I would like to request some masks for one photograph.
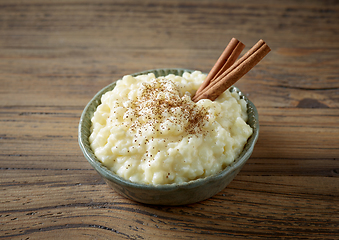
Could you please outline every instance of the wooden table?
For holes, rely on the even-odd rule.
[[[339,5],[339,1],[322,1],[318,0],[292,1],[243,0],[235,1],[209,0],[204,1],[154,0],[147,1],[71,0],[54,1],[34,0],[0,0],[0,177],[1,181],[0,210],[0,238],[11,239],[206,239],[214,238],[245,239],[339,239]],[[262,37],[272,49],[268,56],[236,84],[258,108],[260,119],[260,136],[253,154],[241,172],[228,187],[215,196],[203,202],[180,207],[148,206],[125,199],[107,186],[82,155],[77,140],[78,122],[83,109],[98,90],[127,74],[155,68],[188,68],[208,72],[232,37],[236,37],[246,45],[245,52]]]

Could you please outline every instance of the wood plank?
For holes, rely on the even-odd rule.
[[[36,190],[35,184],[22,182],[27,174],[24,170],[23,177],[18,182],[12,183],[11,190],[16,193],[16,197],[2,196],[1,202],[10,202],[9,209],[4,209],[1,215],[4,219],[5,234],[11,232],[10,236],[20,236],[24,234],[28,236],[34,236],[38,233],[50,232],[72,228],[88,229],[88,232],[96,228],[100,231],[108,233],[112,236],[117,236],[117,232],[130,236],[136,234],[143,233],[148,236],[147,232],[152,232],[156,229],[162,230],[156,232],[166,235],[167,230],[170,235],[186,238],[208,236],[211,231],[217,237],[227,236],[240,237],[253,236],[272,237],[276,234],[283,234],[288,230],[292,232],[285,237],[302,236],[311,233],[315,237],[324,234],[332,237],[338,222],[338,216],[334,216],[328,213],[338,211],[338,192],[338,188],[331,187],[331,182],[338,179],[329,179],[319,182],[317,177],[267,177],[239,176],[224,190],[209,200],[183,207],[156,207],[138,204],[120,197],[113,191],[107,190],[108,186],[100,181],[94,186],[93,181],[98,176],[94,173],[87,174],[87,182],[84,173],[77,174],[71,173],[58,176],[35,177],[36,184],[40,184],[40,190]],[[22,228],[17,224],[19,219],[31,227]],[[74,180],[80,176],[85,182],[81,184]],[[64,182],[64,177],[70,181],[67,186]],[[44,188],[48,188],[49,195],[45,195]],[[79,224],[78,217],[86,219]],[[246,225],[246,231],[241,230],[243,225]],[[67,194],[60,195],[61,191]],[[329,199],[325,203],[324,199]]]

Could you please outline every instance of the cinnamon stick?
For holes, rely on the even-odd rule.
[[[218,76],[232,65],[236,60],[244,48],[246,46],[238,40],[234,38],[233,37],[223,52],[220,56],[216,63],[213,67],[204,81],[196,92],[196,94],[197,94],[203,90],[206,86],[208,86],[213,79]]]
[[[209,99],[213,101],[226,90],[230,87],[243,76],[249,71],[265,57],[270,51],[269,47],[263,40],[259,40],[257,44],[256,44],[243,56],[234,64],[224,72],[197,94],[191,99],[195,102],[197,102],[201,99]]]
[[[244,61],[262,46],[264,42],[263,40],[259,40],[251,49],[240,58],[237,62],[224,72],[217,78],[216,78],[198,94],[194,94],[196,95],[194,97],[198,98],[198,95],[201,95],[202,91],[205,92],[216,84],[216,83],[224,78],[232,71]]]

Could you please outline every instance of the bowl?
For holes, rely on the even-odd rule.
[[[85,157],[91,165],[111,188],[112,188],[121,195],[137,202],[146,204],[163,205],[182,205],[194,203],[210,198],[225,188],[235,177],[240,171],[251,155],[255,144],[258,138],[259,128],[258,114],[256,108],[252,102],[237,88],[232,86],[229,91],[237,91],[241,97],[247,102],[248,108],[248,119],[247,123],[252,127],[253,133],[238,158],[234,162],[218,173],[214,175],[178,184],[152,185],[134,183],[115,174],[103,165],[96,157],[91,149],[89,141],[91,123],[91,119],[97,107],[101,102],[101,96],[106,92],[112,90],[115,86],[114,82],[101,90],[92,98],[85,108],[81,116],[78,129],[78,139],[80,147]],[[194,70],[182,69],[155,69],[132,74],[130,75],[135,76],[143,74],[154,73],[156,77],[165,76],[169,74],[173,74],[181,76],[185,71],[190,72]]]

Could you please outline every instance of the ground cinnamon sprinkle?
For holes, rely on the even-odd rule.
[[[143,125],[149,125],[152,129],[152,131],[159,131],[159,129],[155,129],[162,123],[169,121],[176,125],[180,125],[186,133],[191,134],[201,133],[201,129],[207,119],[207,113],[206,109],[193,103],[188,96],[180,96],[178,87],[170,80],[163,78],[156,78],[152,82],[143,84],[144,89],[143,89],[141,94],[136,101],[132,102],[134,109],[133,114],[136,120],[129,129],[133,130]],[[147,111],[147,117],[144,116]],[[139,119],[143,117],[143,120]]]

